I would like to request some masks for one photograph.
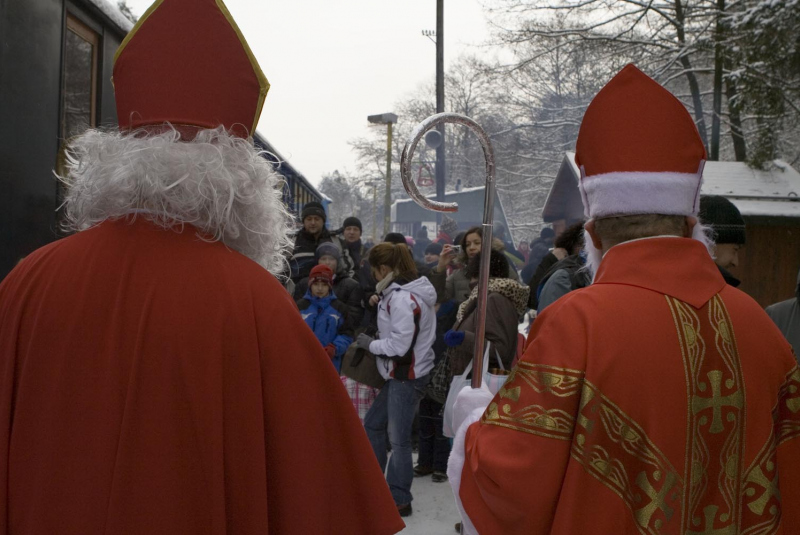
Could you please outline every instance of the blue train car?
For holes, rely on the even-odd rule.
[[[327,215],[331,200],[322,194],[296,169],[278,153],[274,146],[269,143],[264,136],[257,132],[254,136],[254,144],[263,151],[263,156],[275,166],[276,171],[284,177],[283,198],[284,202],[293,214],[298,218],[304,205],[313,200],[322,204]]]

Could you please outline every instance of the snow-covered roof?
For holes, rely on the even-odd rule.
[[[753,169],[743,162],[726,162],[712,161],[706,162],[703,173],[703,183],[701,191],[702,195],[721,195],[732,201],[745,216],[800,217],[800,173],[782,160],[775,160],[764,170]],[[569,212],[568,215],[580,218],[582,209],[579,204],[580,195],[577,186],[580,172],[574,162],[575,152],[566,152],[564,160],[548,196],[543,214],[547,222],[560,218],[560,211]]]
[[[784,162],[777,160],[766,170],[753,169],[741,162],[707,162],[703,173],[704,181],[702,189],[703,194],[723,195],[727,197],[748,198],[764,198],[776,200],[800,200],[800,173]]]
[[[476,186],[478,187],[463,188],[459,191],[454,190],[445,192],[445,196],[459,194],[474,192],[483,192],[486,186]],[[400,199],[393,202],[395,203],[401,203],[412,202],[413,199],[408,198],[406,199]],[[432,199],[436,199],[436,194],[431,194],[426,196],[427,198]]]
[[[116,5],[108,0],[86,0],[90,3],[105,15],[125,33],[129,32],[133,28],[134,24],[128,19]]]

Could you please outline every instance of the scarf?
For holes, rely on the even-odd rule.
[[[391,284],[395,277],[394,272],[390,272],[389,274],[376,284],[376,293],[380,295],[387,287]]]

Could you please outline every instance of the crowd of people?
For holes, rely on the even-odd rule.
[[[446,216],[433,240],[423,225],[413,239],[396,232],[388,233],[380,244],[362,243],[363,223],[356,217],[347,217],[340,228],[332,232],[326,229],[326,215],[321,205],[312,201],[303,207],[285,285],[293,296],[302,316],[330,358],[342,380],[363,423],[381,468],[387,469],[387,451],[391,451],[386,478],[401,516],[411,514],[411,486],[413,477],[431,476],[435,482],[445,482],[451,440],[442,433],[444,394],[452,376],[461,375],[472,358],[476,320],[477,285],[483,232],[480,226],[460,231],[455,220]],[[498,223],[490,262],[489,311],[486,334],[502,367],[509,371],[525,340],[518,332],[519,322],[528,309],[530,289],[520,282],[518,267],[524,265],[525,256],[512,247]],[[359,382],[364,367],[377,367],[382,379]],[[440,365],[438,392],[430,384],[435,365]],[[412,466],[412,440],[417,444],[419,455],[417,466]],[[359,349],[366,358],[353,367],[352,362]]]

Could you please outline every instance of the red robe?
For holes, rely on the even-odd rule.
[[[800,533],[800,373],[790,347],[760,307],[748,296],[726,284],[701,243],[685,238],[656,238],[620,244],[606,253],[593,286],[568,294],[537,318],[526,355],[480,419],[468,429],[460,497],[469,516],[482,535],[545,534],[701,534],[712,535]]]
[[[49,534],[392,534],[404,527],[355,411],[327,355],[300,316],[290,296],[273,276],[250,260],[218,243],[199,240],[193,227],[165,231],[139,218],[136,222],[110,221],[42,248],[25,259],[0,285],[0,534]]]

